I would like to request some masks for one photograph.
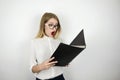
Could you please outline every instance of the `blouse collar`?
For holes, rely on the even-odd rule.
[[[53,37],[49,37],[45,35],[44,36],[43,38],[53,40],[55,39]]]

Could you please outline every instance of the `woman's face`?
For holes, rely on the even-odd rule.
[[[45,24],[45,34],[49,37],[54,37],[54,36],[56,33],[58,27],[57,24],[58,26],[58,21],[54,18],[52,18],[48,20]]]

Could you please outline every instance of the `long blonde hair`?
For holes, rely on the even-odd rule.
[[[53,18],[57,20],[58,22],[58,28],[55,35],[52,37],[57,38],[58,37],[61,31],[61,26],[58,18],[55,14],[51,13],[46,13],[48,12],[44,13],[44,14],[41,19],[40,24],[40,28],[38,33],[36,37],[37,38],[43,38],[45,35],[45,24],[49,19]]]

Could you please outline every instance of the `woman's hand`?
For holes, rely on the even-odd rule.
[[[38,67],[39,65],[41,69],[44,70],[48,69],[56,64],[58,61],[51,61],[55,58],[53,57],[49,59],[38,65]]]
[[[51,61],[55,58],[53,57],[51,58],[47,60],[46,60],[40,64],[38,64],[34,66],[33,65],[32,72],[35,73],[39,73],[40,71],[48,69],[56,64],[58,61]]]

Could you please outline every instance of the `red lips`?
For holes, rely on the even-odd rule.
[[[55,31],[54,31],[50,33],[52,34],[51,35],[55,36],[53,35],[55,35]]]

